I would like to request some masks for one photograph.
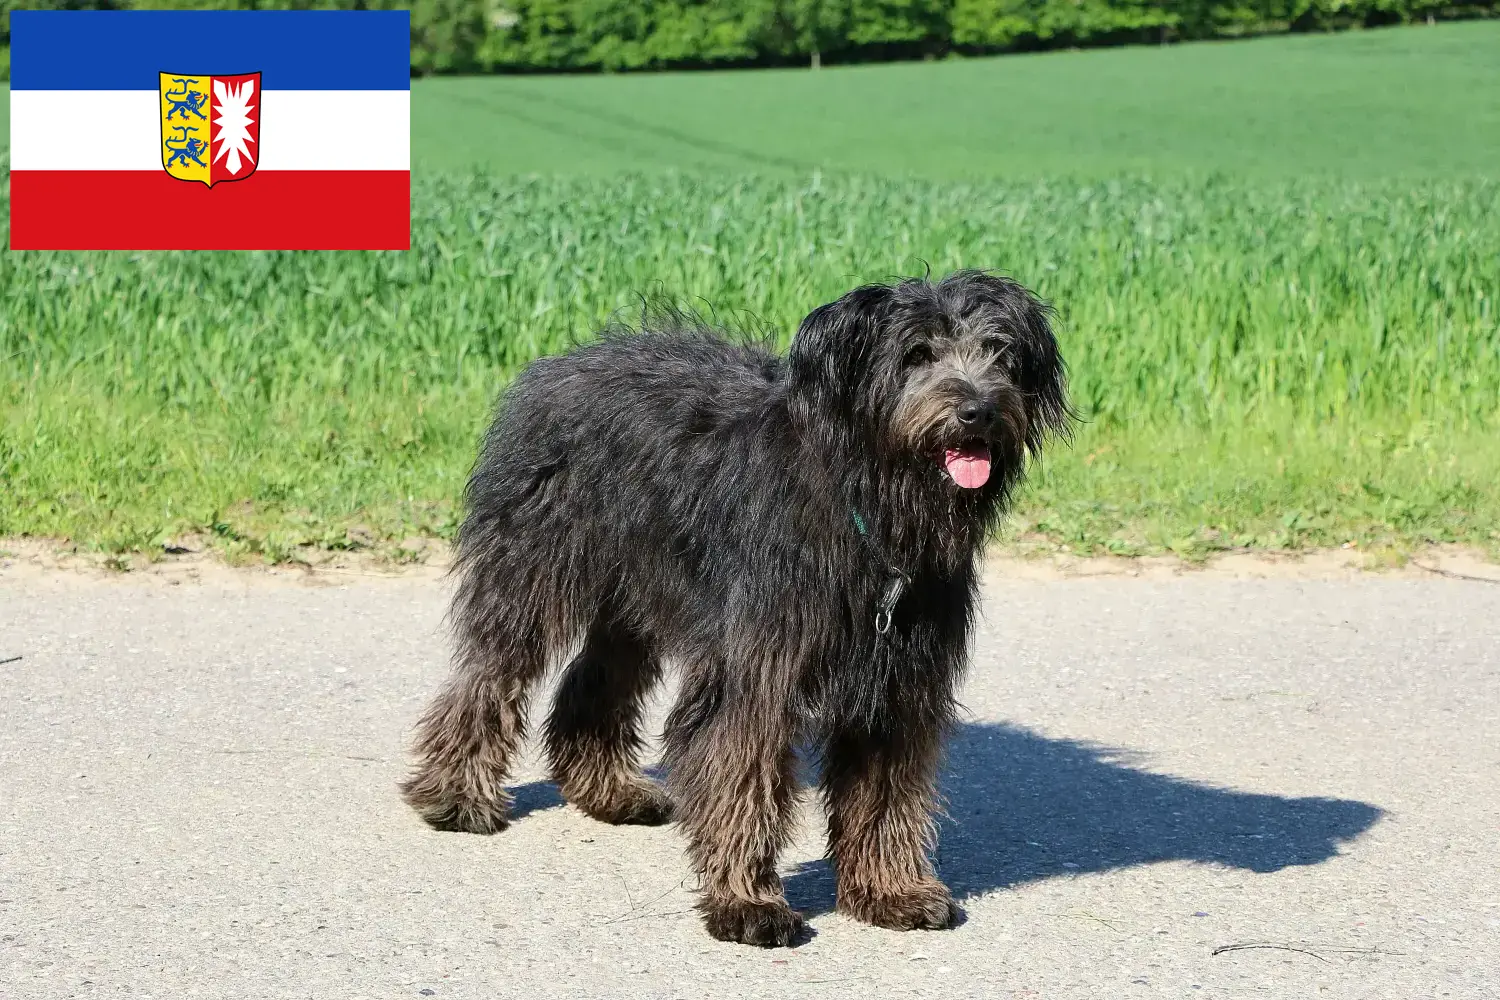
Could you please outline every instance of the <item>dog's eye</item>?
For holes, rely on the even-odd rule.
[[[908,367],[913,367],[931,362],[933,356],[931,348],[926,343],[914,345],[907,350],[904,359],[904,364]]]

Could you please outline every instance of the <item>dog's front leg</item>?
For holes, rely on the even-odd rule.
[[[795,783],[792,730],[784,702],[743,691],[728,699],[718,687],[723,677],[689,676],[666,727],[665,740],[669,779],[677,821],[688,839],[690,856],[702,882],[698,906],[710,934],[717,939],[764,946],[790,945],[803,928],[802,917],[788,906],[775,862],[788,835]]]
[[[873,735],[854,725],[837,731],[826,741],[822,789],[829,814],[829,853],[837,872],[837,910],[860,920],[892,929],[938,929],[952,926],[960,914],[946,886],[935,875],[929,856],[937,835],[932,817],[936,802],[935,781],[943,726],[940,720],[914,719],[887,727],[882,735]]]

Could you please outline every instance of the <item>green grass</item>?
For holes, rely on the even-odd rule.
[[[1056,176],[1103,177],[1124,173],[1228,170],[1238,175],[1285,177],[1319,173],[1375,179],[1397,175],[1451,176],[1492,175],[1500,158],[1500,21],[1326,35],[836,69],[555,78],[437,79],[416,82],[413,100],[414,159],[419,170],[483,168],[506,173],[611,173],[670,167],[807,174],[815,169],[947,179]]]
[[[413,164],[419,172],[486,170],[501,174],[610,174],[667,168],[808,175],[814,170],[951,179],[1059,176],[1100,178],[1124,173],[1196,171],[1279,177],[1316,173],[1372,179],[1394,176],[1493,176],[1500,151],[1500,20],[1319,35],[831,69],[556,77],[435,78],[413,83]],[[8,102],[0,102],[0,143],[8,142]]]
[[[1482,120],[1395,155],[1435,119],[1403,113],[1408,132],[1358,126],[1315,134],[1287,155],[1307,168],[1271,170],[1277,144],[1250,130],[1210,142],[1193,118],[1162,113],[1112,121],[1120,134],[1151,135],[1186,168],[1141,175],[1118,146],[1097,142],[1086,168],[1052,178],[961,113],[945,119],[952,148],[971,152],[989,141],[998,160],[970,159],[971,172],[1013,177],[900,179],[903,142],[872,147],[888,176],[704,160],[685,172],[645,169],[603,176],[542,143],[494,157],[558,156],[559,170],[543,178],[427,169],[415,181],[413,250],[405,254],[0,254],[0,535],[62,536],[109,551],[156,551],[174,534],[204,533],[230,552],[291,559],[304,547],[388,547],[408,535],[451,535],[459,491],[495,390],[530,357],[562,349],[643,293],[662,293],[736,319],[750,315],[786,334],[808,309],[861,281],[922,270],[997,265],[1055,300],[1084,425],[1073,448],[1054,452],[1025,494],[1010,537],[1087,552],[1202,554],[1222,547],[1393,546],[1457,540],[1500,552],[1500,210],[1500,180],[1480,169],[1498,129]],[[926,73],[1018,73],[1100,59],[1180,60],[1195,47],[821,72],[840,87],[883,95]],[[1385,46],[1398,68],[1410,46],[1469,39],[1475,53],[1500,37],[1488,24],[1196,48],[1290,65],[1311,45]],[[701,110],[705,86],[780,87],[792,74],[714,76],[430,82],[415,114],[442,89],[656,87]],[[848,134],[882,135],[886,106],[849,98]],[[822,161],[808,104],[782,107],[785,127]],[[447,147],[419,140],[416,155],[465,156],[459,136]],[[734,119],[719,123],[724,143],[756,144]],[[1228,169],[1252,147],[1267,169]],[[1041,163],[1063,148],[1028,135]],[[1455,92],[1451,107],[1495,98]],[[1444,178],[1430,168],[1444,158],[1459,165]]]

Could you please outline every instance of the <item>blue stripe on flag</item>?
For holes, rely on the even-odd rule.
[[[11,86],[12,90],[157,90],[159,71],[212,75],[263,72],[262,87],[267,90],[406,90],[410,88],[409,14],[403,11],[11,11]]]

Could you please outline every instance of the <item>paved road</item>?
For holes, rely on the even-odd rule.
[[[444,671],[441,585],[424,579],[314,587],[258,581],[188,585],[56,577],[0,580],[0,661],[0,729],[0,997],[916,996],[945,997],[1500,997],[1500,587],[1444,580],[992,582],[965,701],[971,714],[951,751],[940,867],[968,911],[958,930],[904,935],[855,924],[836,914],[813,809],[785,860],[789,893],[817,934],[796,950],[760,951],[709,940],[692,914],[676,832],[599,826],[561,803],[533,761],[518,775],[521,821],[493,839],[427,831],[394,796],[405,732]]]

